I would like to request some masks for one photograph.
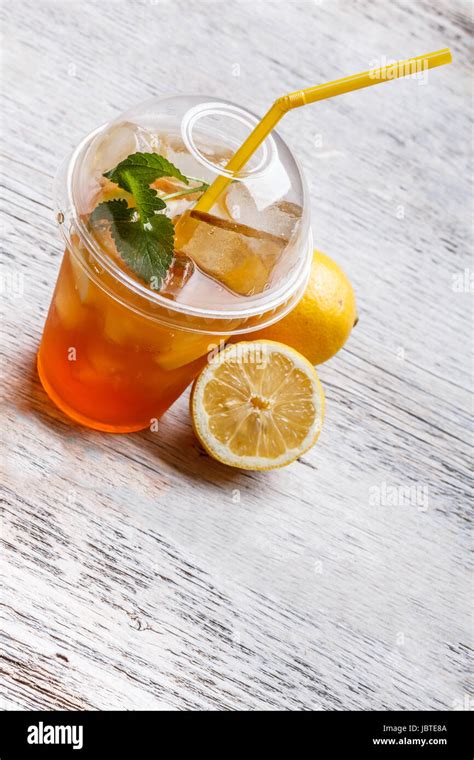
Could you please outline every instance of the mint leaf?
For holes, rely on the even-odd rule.
[[[104,176],[124,189],[133,192],[129,184],[130,177],[132,177],[144,185],[148,186],[157,179],[163,177],[175,177],[187,185],[190,183],[186,176],[182,174],[180,170],[165,158],[159,154],[138,152],[128,156],[113,169],[105,173]]]
[[[124,198],[101,203],[94,209],[90,217],[90,223],[95,224],[104,220],[109,223],[111,233],[116,245],[117,249],[125,262],[140,278],[149,284],[156,282],[159,286],[165,277],[173,257],[174,241],[174,226],[170,219],[162,214],[154,214],[149,218],[143,221],[137,208],[129,208]],[[161,209],[166,205],[161,201]]]
[[[116,199],[99,203],[90,216],[89,223],[105,222],[109,225],[117,250],[133,272],[155,289],[159,289],[172,260],[174,249],[174,225],[168,217],[160,213],[166,206],[165,200],[204,191],[209,186],[203,181],[199,187],[179,190],[164,198],[160,197],[150,185],[160,177],[175,177],[189,187],[189,179],[175,166],[160,154],[139,152],[130,155],[114,168],[102,175],[133,196],[135,207],[129,207],[125,199]]]
[[[129,172],[125,171],[123,177],[129,189],[127,190],[133,194],[135,201],[137,210],[143,223],[147,222],[154,216],[156,212],[160,211],[166,208],[166,204],[157,194],[155,190],[143,184]]]

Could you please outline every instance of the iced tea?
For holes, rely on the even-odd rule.
[[[67,245],[45,327],[38,358],[39,373],[45,390],[58,407],[79,423],[109,432],[125,432],[146,428],[174,402],[205,363],[209,352],[216,352],[225,341],[277,320],[289,310],[303,291],[310,255],[309,230],[304,218],[304,187],[290,153],[279,137],[273,149],[273,168],[235,179],[208,215],[193,211],[201,182],[212,181],[234,148],[223,134],[205,134],[198,146],[190,146],[176,125],[181,118],[171,100],[154,103],[168,118],[166,132],[157,117],[153,127],[125,120],[99,131],[81,145],[67,169],[67,199],[58,209]],[[151,185],[158,195],[167,199],[166,213],[174,224],[184,213],[193,217],[193,236],[187,241],[176,239],[172,261],[164,279],[157,284],[140,282],[124,261],[107,226],[90,227],[91,210],[105,200],[120,198],[132,205],[134,200],[104,177],[104,171],[132,152],[146,150],[164,155],[193,180],[188,188],[174,178],[161,178]]]

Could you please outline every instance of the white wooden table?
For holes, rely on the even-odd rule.
[[[458,0],[299,0],[295,1],[119,0],[98,1],[4,0],[1,69],[4,190],[1,280],[4,473],[2,539],[2,699],[4,708],[125,709],[455,709],[468,705],[466,656],[470,641],[467,560],[471,308],[468,158],[469,150],[469,3]],[[288,114],[280,130],[298,155],[310,181],[316,245],[344,265],[356,289],[361,320],[345,350],[319,370],[327,396],[327,418],[318,446],[286,470],[257,474],[227,470],[204,455],[192,433],[185,394],[164,417],[158,433],[111,436],[77,428],[50,404],[37,379],[34,360],[62,252],[52,210],[52,177],[60,160],[89,130],[145,97],[191,92],[223,96],[262,113],[277,94],[446,46],[452,47],[455,64],[429,73],[428,81],[402,80]]]

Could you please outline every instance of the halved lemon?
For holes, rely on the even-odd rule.
[[[255,470],[267,470],[285,466],[297,459],[315,443],[321,430],[324,413],[324,393],[315,369],[300,353],[286,345],[267,340],[230,344],[207,364],[194,383],[191,396],[191,410],[193,425],[198,439],[208,453],[219,461],[237,468]]]

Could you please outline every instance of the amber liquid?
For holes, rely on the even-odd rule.
[[[164,413],[183,391],[205,363],[208,350],[220,342],[221,337],[175,329],[161,325],[118,302],[90,279],[78,266],[70,252],[66,250],[44,330],[38,358],[39,374],[45,390],[58,407],[77,422],[106,432],[127,432],[147,428]]]

